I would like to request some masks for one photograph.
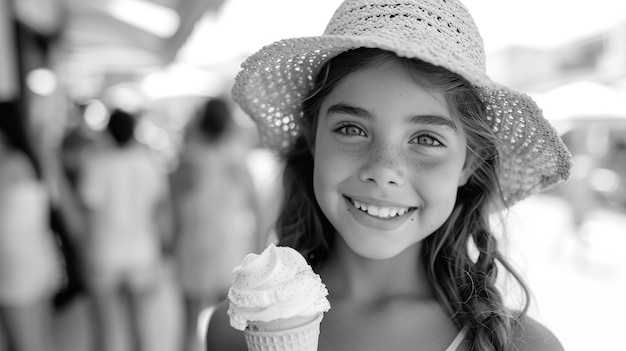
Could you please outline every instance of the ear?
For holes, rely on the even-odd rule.
[[[479,163],[475,156],[470,153],[467,154],[465,163],[462,170],[459,178],[458,187],[464,186],[467,182],[472,174],[475,172],[478,167]]]

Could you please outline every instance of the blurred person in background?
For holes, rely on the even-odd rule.
[[[83,240],[87,231],[87,223],[81,198],[78,193],[78,186],[84,164],[88,161],[92,154],[98,151],[103,145],[102,135],[88,128],[84,120],[84,113],[85,105],[78,103],[73,103],[68,105],[67,119],[65,127],[56,144],[58,149],[56,157],[58,161],[57,177],[61,194],[58,198],[56,213],[58,232],[65,235],[70,240],[66,240],[66,257],[69,280],[74,286],[75,293],[85,293],[84,275],[79,245]]]
[[[48,191],[41,179],[41,170],[28,139],[23,117],[16,102],[0,102],[0,323],[8,340],[9,350],[21,351],[56,350],[53,329],[53,316],[52,301],[61,285],[61,269],[58,251],[50,228],[49,215],[50,203]]]
[[[87,212],[88,232],[83,249],[87,285],[94,302],[96,327],[95,348],[102,351],[126,349],[133,350],[171,350],[178,341],[175,335],[178,331],[175,315],[168,315],[163,308],[163,301],[157,298],[168,281],[162,252],[163,241],[170,229],[168,223],[169,214],[168,201],[169,193],[166,171],[153,152],[134,138],[136,115],[115,108],[111,113],[106,129],[114,141],[112,145],[94,153],[81,171],[78,189]],[[152,327],[161,320],[169,323],[167,330],[156,330]],[[118,329],[120,325],[128,327],[129,339]]]
[[[175,212],[176,236],[174,249],[180,282],[184,295],[186,310],[186,351],[199,350],[201,346],[197,331],[199,314],[204,309],[215,304],[224,298],[232,281],[232,269],[238,265],[244,255],[258,248],[259,233],[258,196],[246,162],[248,150],[237,131],[231,109],[226,100],[212,97],[201,109],[196,119],[190,122],[185,137],[185,145],[180,157],[179,165],[172,175],[171,180]]]
[[[69,183],[73,189],[77,187],[83,165],[88,159],[91,152],[96,152],[103,144],[103,139],[101,134],[91,129],[87,124],[84,116],[86,105],[75,101],[71,106],[68,116],[68,120],[66,129],[61,141],[61,158],[64,172]]]

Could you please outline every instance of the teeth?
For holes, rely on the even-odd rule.
[[[384,207],[383,207],[379,209],[378,214],[381,217],[389,217],[390,212],[390,208]]]
[[[379,206],[365,204],[355,200],[352,200],[353,205],[357,208],[363,211],[368,213],[370,215],[382,218],[388,218],[402,215],[409,211],[409,208],[385,207],[377,207]]]

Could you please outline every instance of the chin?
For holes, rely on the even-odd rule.
[[[391,259],[413,248],[417,248],[419,243],[408,244],[401,246],[390,245],[389,243],[365,243],[361,240],[355,243],[346,242],[348,248],[360,257],[373,260],[384,260]]]

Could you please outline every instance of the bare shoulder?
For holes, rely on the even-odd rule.
[[[513,332],[512,345],[508,349],[512,351],[522,351],[526,350],[541,351],[563,351],[564,349],[557,337],[544,325],[530,317],[525,316],[520,318],[518,322],[514,327]]]
[[[228,301],[224,299],[217,307],[211,317],[206,335],[206,351],[247,351],[247,347],[242,332],[231,327],[227,313],[228,305]]]

